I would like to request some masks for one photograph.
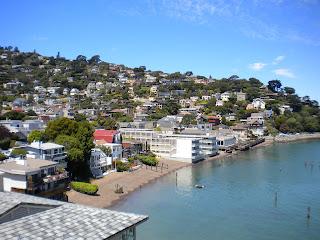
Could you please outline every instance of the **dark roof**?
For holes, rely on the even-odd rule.
[[[65,239],[93,239],[98,240],[108,238],[128,228],[136,225],[148,219],[147,216],[125,213],[103,209],[88,207],[80,205],[46,199],[24,194],[7,192],[0,192],[0,231],[1,240],[22,239],[44,239],[48,240]],[[42,211],[35,212],[31,215],[27,214],[17,216],[12,220],[8,219],[7,215],[21,205],[26,206],[31,205],[34,207],[42,208]],[[6,222],[1,221],[5,218]]]

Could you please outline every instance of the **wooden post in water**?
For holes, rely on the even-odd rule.
[[[307,209],[307,218],[310,219],[311,217],[311,209],[310,205]]]
[[[177,182],[178,174],[176,171],[176,185],[177,187]]]
[[[278,195],[276,191],[275,193],[274,202],[274,206],[277,207],[277,205]]]

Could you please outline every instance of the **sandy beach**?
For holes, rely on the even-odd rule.
[[[158,169],[143,166],[139,169],[132,172],[114,172],[109,174],[103,178],[92,180],[92,184],[96,184],[100,187],[97,195],[93,196],[83,194],[72,190],[67,193],[69,201],[70,202],[102,208],[106,208],[110,207],[119,201],[124,199],[131,193],[141,188],[145,185],[161,177],[184,167],[190,166],[192,164],[188,163],[162,159],[161,158],[160,163],[168,166],[168,168]],[[309,140],[316,139],[320,139],[320,133],[313,134],[286,135],[281,137],[272,138],[268,136],[265,141],[251,148],[254,149],[269,146],[276,143],[283,143],[295,141]],[[243,153],[240,151],[233,151],[232,153],[220,152],[219,155],[206,159],[206,161],[220,160]],[[119,194],[115,193],[116,185],[123,187],[123,193]]]
[[[139,189],[145,185],[165,175],[175,171],[182,168],[191,165],[188,163],[180,162],[176,161],[160,159],[160,165],[163,163],[168,166],[168,168],[158,169],[143,166],[137,170],[130,172],[114,172],[109,174],[103,178],[99,179],[92,180],[91,183],[99,185],[99,190],[97,195],[93,196],[87,195],[77,192],[73,190],[67,192],[69,202],[72,202],[80,204],[87,205],[95,207],[104,208],[110,207],[118,201],[123,199],[129,194],[134,191]],[[122,186],[124,192],[120,194],[115,193],[117,183],[121,188]]]

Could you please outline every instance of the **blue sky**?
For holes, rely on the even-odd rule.
[[[4,0],[1,5],[3,22],[0,32],[0,45],[5,46],[9,45],[18,46],[20,50],[31,51],[35,49],[41,54],[55,56],[59,50],[62,56],[73,58],[80,54],[89,57],[98,53],[104,61],[124,64],[133,67],[143,65],[152,70],[161,70],[169,72],[191,70],[196,74],[220,78],[236,74],[243,78],[256,77],[264,82],[274,79],[280,79],[285,86],[293,86],[301,96],[308,95],[319,101],[320,83],[320,0],[129,0],[76,0],[34,1]]]

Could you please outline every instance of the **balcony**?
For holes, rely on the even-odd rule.
[[[53,175],[47,175],[47,176],[43,178],[43,182],[46,183],[56,182],[60,180],[63,180],[69,178],[69,176],[68,172],[62,172],[64,173],[60,173]]]
[[[62,152],[64,153],[50,154],[43,154],[43,159],[47,160],[56,161],[62,160],[66,158],[66,153]]]

